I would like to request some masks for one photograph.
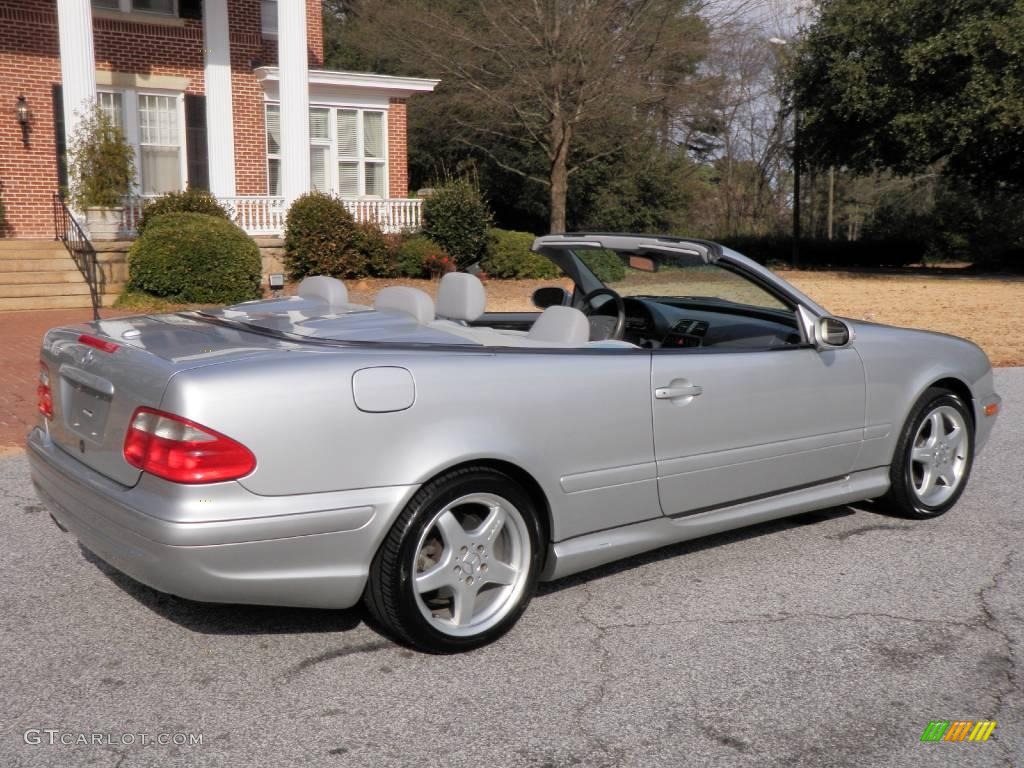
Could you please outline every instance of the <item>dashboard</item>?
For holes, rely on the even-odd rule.
[[[797,345],[802,342],[795,316],[783,310],[773,310],[713,300],[671,299],[658,299],[643,297],[623,297],[626,313],[624,340],[644,348],[695,348],[702,347],[771,348]],[[609,301],[593,312],[593,317],[615,317],[614,302]]]

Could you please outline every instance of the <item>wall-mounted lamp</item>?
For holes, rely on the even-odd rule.
[[[30,123],[32,116],[28,106],[26,97],[23,94],[18,97],[15,111],[18,122],[21,128],[23,143],[26,148],[29,146],[29,137]]]

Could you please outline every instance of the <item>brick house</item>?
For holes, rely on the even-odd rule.
[[[438,81],[323,70],[321,0],[0,0],[0,80],[4,85],[0,112],[0,194],[6,211],[3,238],[54,238],[53,195],[66,181],[64,150],[83,106],[94,101],[110,113],[136,151],[137,195],[127,200],[121,229],[130,234],[143,197],[194,186],[209,190],[233,211],[236,222],[252,235],[278,235],[289,202],[314,188],[340,197],[359,219],[376,219],[386,231],[418,226],[420,201],[409,198],[406,149],[406,105],[409,95],[433,90]]]

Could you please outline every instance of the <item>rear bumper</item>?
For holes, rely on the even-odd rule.
[[[137,486],[126,488],[95,472],[55,445],[38,427],[29,434],[28,454],[33,482],[39,497],[60,524],[75,535],[86,548],[117,569],[154,589],[198,601],[347,609],[358,602],[363,593],[372,557],[395,517],[417,487],[399,486],[279,497],[257,496],[235,482],[200,486],[179,486],[144,474]]]

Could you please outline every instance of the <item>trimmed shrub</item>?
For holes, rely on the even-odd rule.
[[[468,178],[457,178],[448,181],[434,190],[423,202],[423,234],[439,245],[453,258],[457,269],[461,271],[478,262],[487,254],[488,232],[492,219],[491,213],[476,182]]]
[[[377,224],[372,222],[356,223],[355,236],[355,247],[363,256],[365,260],[365,275],[379,277],[392,277],[396,275],[395,262],[395,250]]]
[[[620,281],[625,278],[625,267],[620,257],[612,251],[581,249],[577,252],[581,259],[604,284]]]
[[[228,213],[209,192],[193,188],[180,192],[172,192],[147,202],[144,207],[136,228],[138,234],[142,235],[146,227],[156,218],[169,213],[184,212],[200,213],[225,219],[229,219]]]
[[[397,249],[396,268],[399,275],[414,278],[427,277],[430,273],[432,267],[438,264],[445,258],[450,258],[440,246],[425,236],[421,235],[417,235],[404,239]]]
[[[359,246],[364,245],[364,236],[357,226],[352,216],[340,201],[317,191],[299,197],[288,210],[285,225],[285,244],[284,265],[289,278],[294,281],[312,275],[326,275],[342,279],[362,276],[367,273],[367,258]]]
[[[260,298],[261,260],[258,247],[242,230],[223,218],[197,213],[182,212],[165,214],[151,221],[144,234],[133,243],[128,256],[129,281],[128,288],[179,303],[230,304]]]
[[[529,250],[536,236],[529,233],[492,228],[489,232],[488,252],[481,263],[481,267],[490,277],[522,279],[551,279],[561,276],[561,270],[547,258]]]

